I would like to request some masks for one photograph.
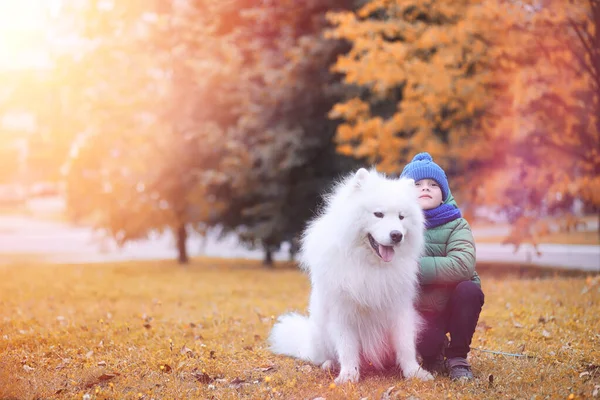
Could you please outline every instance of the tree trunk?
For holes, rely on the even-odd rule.
[[[293,238],[290,242],[289,253],[289,261],[291,262],[295,261],[296,256],[299,251],[299,244],[298,240],[294,239]]]
[[[267,267],[271,268],[273,267],[273,263],[272,250],[269,246],[264,246],[264,254],[263,265]]]
[[[178,260],[179,264],[188,264],[189,260],[187,252],[187,235],[186,224],[181,224],[177,230],[176,234],[177,240]]]

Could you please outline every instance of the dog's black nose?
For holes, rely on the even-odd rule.
[[[390,236],[391,238],[394,243],[398,243],[402,241],[403,237],[403,235],[400,231],[394,230],[395,231],[391,231]]]

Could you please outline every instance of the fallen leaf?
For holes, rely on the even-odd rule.
[[[581,378],[587,376],[591,375],[590,374],[590,372],[588,371],[586,371],[579,374],[580,379]]]
[[[181,348],[180,352],[182,355],[186,355],[191,358],[193,358],[195,357],[195,353],[189,347],[188,349],[185,345]]]
[[[144,315],[143,313],[142,318],[144,322],[143,326],[147,329],[149,329],[151,328],[151,324],[150,323],[153,319],[153,317],[149,316],[148,317],[145,313]]]
[[[88,359],[92,357],[94,353],[92,350],[88,351],[86,354],[86,358]]]
[[[260,372],[265,372],[273,370],[275,368],[272,366],[268,366],[266,367],[260,367],[255,369]]]
[[[170,365],[166,364],[163,364],[159,367],[162,372],[169,373],[172,371],[172,367]]]
[[[593,364],[589,364],[586,368],[586,370],[591,372],[595,372],[599,370],[600,370],[600,365]]]
[[[98,380],[101,382],[105,382],[114,378],[120,375],[121,374],[114,372],[116,373],[104,373],[98,377]]]
[[[100,383],[103,383],[111,380],[120,375],[120,374],[115,372],[113,373],[104,373],[94,379],[93,379],[86,383],[85,388],[90,388]]]
[[[23,369],[28,372],[34,371],[36,369],[34,368],[29,366],[25,364],[24,366],[23,364]]]
[[[104,361],[99,361],[97,364],[99,366],[104,367],[108,364]]]
[[[236,377],[230,382],[229,387],[236,389],[240,388],[242,385],[246,383],[246,381],[242,379]]]
[[[192,371],[192,376],[199,382],[204,384],[208,384],[212,382],[213,382],[213,378],[210,377],[206,372],[195,369],[196,370]]]

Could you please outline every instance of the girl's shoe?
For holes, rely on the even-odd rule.
[[[454,357],[446,360],[446,364],[449,374],[450,378],[453,380],[470,380],[474,379],[471,369],[471,367],[466,358],[458,357]]]

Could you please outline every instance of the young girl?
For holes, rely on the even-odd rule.
[[[425,252],[420,262],[420,278],[421,292],[417,306],[426,323],[417,343],[417,349],[423,359],[423,367],[433,373],[441,373],[448,372],[451,379],[473,379],[470,364],[466,361],[472,339],[484,301],[484,296],[479,277],[475,270],[476,261],[474,240],[469,224],[462,216],[450,191],[446,175],[442,168],[436,164],[428,153],[419,153],[404,169],[401,176],[414,179],[419,192],[419,201],[426,217]],[[449,331],[451,339],[449,343],[446,335]]]

